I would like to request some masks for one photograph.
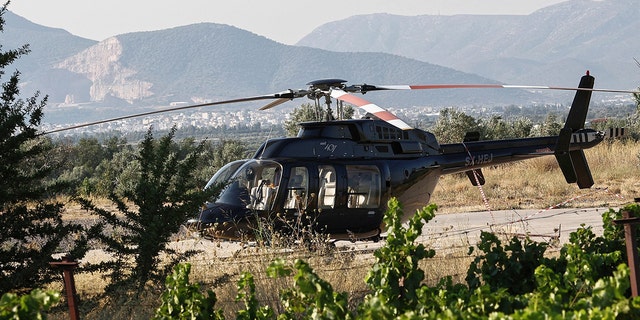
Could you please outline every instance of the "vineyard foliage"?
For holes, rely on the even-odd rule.
[[[0,299],[0,319],[46,319],[46,314],[44,313],[60,301],[60,293],[52,290],[47,291],[39,289],[34,289],[28,294],[20,296],[14,293],[4,293]]]
[[[238,282],[238,301],[244,301],[246,308],[236,312],[239,319],[455,319],[478,318],[509,319],[637,319],[640,315],[640,298],[631,298],[629,274],[625,255],[624,230],[612,221],[620,218],[625,210],[637,217],[640,213],[640,206],[635,204],[627,206],[618,211],[612,209],[603,213],[604,233],[598,237],[590,227],[583,226],[571,235],[569,241],[554,258],[546,254],[547,244],[514,237],[504,244],[495,234],[483,232],[478,246],[470,248],[469,253],[479,250],[469,268],[465,283],[454,283],[450,276],[444,277],[434,286],[426,285],[424,271],[419,268],[419,261],[435,256],[435,252],[416,242],[424,224],[434,217],[437,208],[434,204],[417,211],[406,227],[401,224],[402,208],[396,199],[390,199],[385,222],[389,229],[385,245],[374,252],[376,261],[364,279],[370,291],[356,308],[348,308],[348,293],[335,292],[330,284],[319,277],[306,262],[299,259],[291,263],[281,259],[274,260],[267,271],[270,277],[293,277],[293,287],[280,292],[280,311],[278,315],[268,306],[261,306],[255,297],[255,284],[250,274],[244,273]],[[157,310],[156,318],[182,318],[186,315],[199,319],[221,319],[222,309],[215,309],[215,294],[210,290],[207,298],[188,281],[189,264],[180,264],[167,280],[167,289],[162,297],[162,307]],[[166,306],[181,301],[181,306],[172,305],[171,314]],[[194,314],[192,310],[205,310],[200,314]]]

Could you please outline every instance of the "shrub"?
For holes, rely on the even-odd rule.
[[[184,160],[180,160],[171,145],[175,129],[158,141],[154,139],[150,129],[140,145],[140,149],[135,161],[140,165],[140,172],[136,176],[133,187],[124,192],[123,197],[112,193],[110,198],[118,208],[119,213],[111,212],[97,207],[85,199],[79,199],[83,206],[96,214],[102,219],[101,224],[111,227],[112,233],[99,235],[99,239],[107,245],[107,251],[112,253],[116,259],[88,267],[87,270],[108,270],[112,281],[110,289],[123,284],[132,284],[140,290],[145,286],[148,280],[158,280],[166,276],[175,262],[196,253],[192,251],[179,253],[167,246],[171,236],[179,231],[183,223],[197,211],[214,190],[203,191],[192,183],[197,161],[201,155],[201,147],[195,148]],[[164,267],[160,266],[162,254],[165,254],[169,261]],[[129,207],[130,202],[134,205],[133,209]]]
[[[55,291],[46,291],[39,289],[35,289],[28,294],[20,296],[12,293],[5,293],[0,299],[0,319],[45,319],[47,315],[43,313],[58,303],[60,299],[60,294]]]
[[[467,279],[470,286],[453,283],[450,276],[442,278],[435,287],[424,284],[424,273],[418,266],[419,261],[433,256],[434,252],[414,242],[420,234],[423,224],[434,216],[436,206],[432,205],[416,212],[406,228],[399,223],[402,211],[397,200],[391,199],[384,219],[389,229],[386,244],[374,253],[376,260],[365,280],[371,290],[353,312],[347,308],[347,294],[334,291],[330,283],[323,280],[303,260],[296,260],[292,267],[279,258],[268,267],[269,277],[294,277],[294,287],[280,291],[282,310],[277,319],[480,319],[605,318],[638,318],[640,314],[640,298],[629,298],[629,271],[627,265],[621,264],[620,241],[620,227],[611,223],[621,213],[610,210],[602,215],[605,228],[604,236],[596,237],[589,228],[584,227],[573,233],[569,243],[562,248],[559,258],[544,258],[545,244],[514,238],[504,247],[494,234],[483,233],[478,247],[481,252],[470,266]],[[255,287],[252,275],[244,273],[238,283],[239,292],[237,300],[245,301],[245,310],[238,311],[238,318],[273,319],[275,315],[269,307],[261,307],[255,296]],[[622,209],[640,213],[639,206],[633,205]],[[192,301],[180,297],[177,301]],[[194,293],[195,298],[201,293]]]

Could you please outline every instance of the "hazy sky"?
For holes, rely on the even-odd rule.
[[[528,14],[540,8],[564,1],[565,0],[365,0],[319,0],[315,1],[299,0],[184,0],[178,1],[156,0],[13,0],[7,9],[34,22],[45,26],[65,29],[75,35],[95,40],[102,40],[115,35],[131,32],[156,30],[202,22],[212,22],[232,25],[286,44],[293,44],[317,27],[327,22],[338,20],[354,15],[373,13],[387,13],[404,15],[439,14],[445,15],[460,14]]]

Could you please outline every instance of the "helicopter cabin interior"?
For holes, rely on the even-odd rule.
[[[382,176],[378,167],[370,164],[341,165],[325,164],[310,164],[291,166],[282,177],[283,168],[279,163],[271,161],[264,161],[256,162],[250,161],[240,170],[245,172],[239,176],[240,183],[247,186],[249,200],[246,205],[248,209],[264,211],[279,211],[299,213],[305,212],[330,210],[338,208],[361,209],[375,209],[380,207],[382,192]],[[287,184],[282,187],[281,183]]]

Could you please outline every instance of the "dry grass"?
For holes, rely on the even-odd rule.
[[[488,204],[492,210],[508,209],[545,208],[559,204],[571,199],[565,206],[585,207],[616,206],[633,201],[640,189],[640,143],[616,142],[604,145],[585,151],[596,183],[592,189],[582,190],[565,182],[553,156],[530,160],[483,170],[487,181],[483,188]],[[292,286],[292,278],[271,279],[266,276],[266,267],[276,258],[282,258],[292,261],[297,258],[306,259],[321,277],[331,283],[336,291],[349,293],[352,305],[356,305],[368,291],[363,279],[374,261],[371,253],[358,253],[352,250],[330,250],[322,247],[317,251],[309,251],[302,247],[250,247],[240,250],[230,257],[220,257],[217,253],[224,243],[211,243],[207,250],[189,260],[192,265],[191,282],[198,282],[205,288],[213,288],[218,298],[217,306],[224,309],[227,318],[233,318],[237,309],[245,307],[235,301],[237,280],[242,272],[247,271],[253,274],[256,281],[257,297],[262,304],[268,304],[278,311],[279,291]],[[78,274],[75,279],[80,299],[80,306],[82,318],[99,319],[149,319],[159,304],[159,298],[164,284],[155,284],[141,296],[126,291],[106,298],[100,296],[107,283],[97,274]],[[438,213],[448,213],[464,211],[485,211],[486,207],[478,188],[472,186],[465,175],[451,175],[442,178],[432,199],[439,207]],[[450,275],[458,282],[463,282],[469,264],[473,258],[466,255],[465,248],[445,255],[440,254],[421,263],[429,284],[434,284],[442,277]],[[66,305],[62,305],[57,311],[50,315],[50,319],[67,319]]]
[[[616,206],[626,203],[632,202],[634,198],[640,196],[640,158],[640,143],[616,141],[612,143],[604,143],[585,152],[595,183],[591,189],[580,189],[574,184],[567,184],[553,156],[543,157],[495,167],[482,169],[487,182],[482,188],[489,206],[492,210],[515,209],[539,209],[557,205],[572,199],[566,206],[573,207]],[[431,201],[438,204],[440,213],[447,213],[465,211],[482,211],[487,209],[479,188],[472,186],[465,175],[449,175],[441,178]]]
[[[194,241],[189,250],[196,247],[205,249],[200,254],[190,258],[188,262],[192,265],[190,277],[191,283],[199,283],[203,289],[214,289],[218,300],[216,307],[224,309],[226,318],[235,318],[236,311],[245,308],[243,304],[235,301],[237,290],[236,284],[242,272],[250,272],[254,277],[256,284],[257,298],[262,305],[270,305],[276,312],[280,310],[279,292],[294,285],[291,277],[274,279],[267,277],[266,270],[270,263],[277,258],[284,259],[292,264],[298,258],[307,261],[321,278],[331,283],[335,291],[348,293],[351,306],[355,308],[369,291],[364,280],[374,261],[372,250],[380,244],[360,244],[357,250],[352,246],[343,246],[345,242],[339,243],[337,247],[331,245],[319,246],[310,251],[304,244],[280,242],[281,246],[269,247],[255,245],[230,247],[227,242]],[[77,273],[75,277],[76,288],[80,299],[80,313],[84,319],[148,319],[152,317],[160,302],[160,296],[164,287],[162,283],[150,284],[148,291],[141,294],[134,293],[125,288],[107,296],[103,295],[104,289],[108,283],[99,274]],[[466,270],[472,258],[461,252],[458,254],[449,254],[422,261],[421,266],[427,276],[426,281],[430,284],[435,284],[442,276],[452,275],[455,281],[463,282]],[[50,315],[49,319],[66,319],[68,315],[64,302]],[[62,283],[52,285],[51,289],[62,290]],[[227,253],[222,257],[221,252]]]

